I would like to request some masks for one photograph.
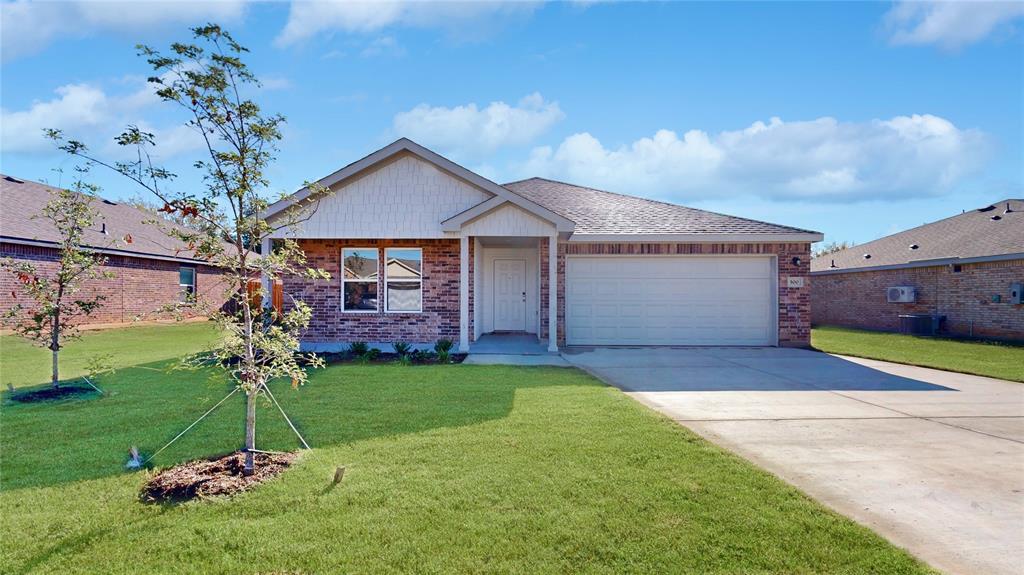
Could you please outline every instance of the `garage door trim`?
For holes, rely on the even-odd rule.
[[[570,324],[569,317],[570,311],[569,290],[569,260],[578,259],[610,259],[614,258],[639,259],[671,258],[690,259],[722,259],[726,258],[745,259],[765,258],[769,260],[770,322],[769,328],[770,336],[769,346],[779,347],[779,277],[778,256],[774,254],[566,254],[566,261],[563,290],[565,295],[564,302],[565,315],[564,320],[566,344],[571,346]],[[672,347],[672,345],[647,345],[643,347]],[[621,344],[625,347],[635,347],[639,344]],[[616,347],[610,344],[602,347]],[[746,347],[741,344],[735,347]],[[577,344],[586,346],[590,344]]]

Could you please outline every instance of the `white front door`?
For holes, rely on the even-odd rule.
[[[525,331],[526,291],[526,265],[525,260],[506,259],[495,259],[494,264],[494,331]]]

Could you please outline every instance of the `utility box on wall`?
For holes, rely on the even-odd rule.
[[[916,289],[911,286],[895,286],[893,287],[887,287],[886,294],[887,302],[892,303],[912,303],[916,301]]]
[[[1010,296],[1009,300],[1011,304],[1024,304],[1024,283],[1014,283],[1010,285]]]

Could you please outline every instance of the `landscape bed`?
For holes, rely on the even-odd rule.
[[[277,398],[314,449],[304,451],[273,406],[261,402],[257,419],[257,448],[301,453],[297,461],[276,477],[237,495],[166,506],[141,503],[140,490],[159,469],[236,450],[240,443],[244,405],[237,395],[155,459],[153,471],[125,472],[129,446],[152,453],[230,391],[216,373],[166,372],[172,360],[123,367],[101,382],[106,394],[94,400],[2,406],[0,492],[1,563],[5,572],[117,573],[138,572],[479,572],[924,573],[930,569],[867,529],[828,510],[766,472],[704,440],[580,371],[560,368],[452,365],[337,365],[315,371],[307,385],[294,391],[286,381],[271,384]],[[339,465],[348,469],[340,483],[332,481]]]

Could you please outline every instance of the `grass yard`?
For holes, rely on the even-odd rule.
[[[294,391],[283,381],[272,389],[314,447],[279,478],[234,498],[167,506],[142,505],[136,498],[146,472],[127,473],[121,468],[131,444],[151,453],[229,391],[222,381],[195,373],[159,371],[172,363],[164,361],[123,368],[102,381],[107,397],[45,405],[3,404],[0,434],[0,571],[7,573],[157,573],[502,572],[525,573],[924,573],[929,569],[867,529],[822,507],[787,485],[575,369],[488,366],[333,366],[315,373],[307,386]],[[237,396],[155,460],[159,466],[234,450],[241,441],[243,401]],[[265,449],[293,449],[298,444],[272,406],[263,405],[257,418],[258,445]],[[344,481],[332,488],[331,478],[337,465],[348,466]],[[2,363],[28,361],[4,345]]]
[[[811,343],[813,347],[825,352],[894,362],[985,376],[1007,380],[1024,382],[1024,346],[1008,344],[913,336],[836,327],[825,326],[812,329]]]
[[[59,355],[61,380],[71,380],[85,375],[88,361],[94,356],[109,354],[115,369],[175,358],[190,353],[198,352],[215,340],[217,327],[212,321],[163,325],[153,325],[103,330],[83,331],[80,338],[69,341]],[[33,345],[23,338],[11,335],[0,337],[0,387],[5,389],[9,383],[16,388],[43,384],[50,382],[50,351]]]

